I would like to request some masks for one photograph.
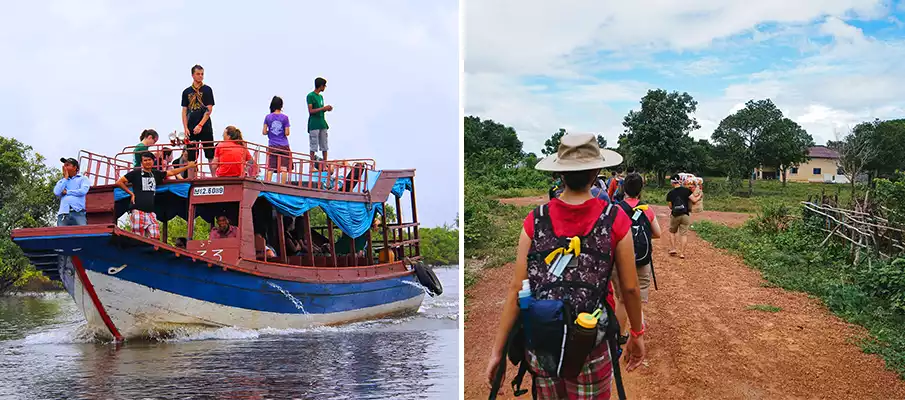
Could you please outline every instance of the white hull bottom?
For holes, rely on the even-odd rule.
[[[417,311],[423,300],[423,295],[400,301],[366,308],[326,314],[286,314],[232,307],[199,300],[151,288],[96,272],[86,270],[87,277],[93,286],[102,306],[112,322],[123,338],[140,338],[186,326],[226,327],[231,326],[253,329],[269,328],[280,329],[292,328],[299,329],[328,325],[334,325]],[[81,280],[75,276],[72,297],[85,316],[89,327],[98,336],[113,338]],[[287,297],[286,302],[301,303]]]

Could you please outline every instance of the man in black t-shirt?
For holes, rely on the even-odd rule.
[[[673,189],[667,193],[666,198],[667,203],[671,211],[670,226],[670,247],[669,254],[674,255],[678,254],[680,258],[686,258],[684,253],[687,243],[687,232],[691,222],[690,214],[692,201],[691,198],[693,194],[691,190],[681,185],[681,181],[678,175],[674,175],[671,179]],[[676,233],[679,233],[680,246],[680,250],[676,252],[675,239]]]
[[[215,101],[212,89],[203,83],[204,69],[199,65],[194,65],[191,70],[193,79],[193,84],[183,91],[181,101],[183,126],[187,140],[192,143],[185,148],[188,161],[195,161],[198,155],[198,144],[193,142],[210,142],[214,141],[212,125],[210,118]],[[206,143],[201,145],[209,163],[214,157],[214,148],[213,143]],[[209,171],[213,174],[212,166],[208,163]]]
[[[196,162],[190,161],[187,166],[170,170],[165,172],[154,168],[155,156],[150,152],[145,152],[141,155],[141,168],[132,170],[118,179],[116,183],[118,187],[130,195],[131,199],[130,211],[132,232],[154,239],[159,238],[159,227],[154,210],[154,197],[156,193],[157,186],[161,184],[166,177],[176,175],[190,168],[195,168]],[[130,183],[132,190],[125,184]]]

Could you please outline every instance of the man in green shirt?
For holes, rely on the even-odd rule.
[[[310,154],[312,160],[316,159],[315,153],[319,150],[323,152],[323,159],[327,161],[328,144],[327,133],[329,128],[325,118],[325,112],[332,111],[333,107],[330,105],[324,105],[323,96],[320,94],[326,89],[326,80],[321,77],[315,79],[315,90],[307,95],[307,102],[309,114],[308,123]]]

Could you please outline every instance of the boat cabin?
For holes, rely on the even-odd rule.
[[[167,178],[155,191],[155,212],[160,225],[160,246],[214,263],[235,266],[251,271],[278,268],[285,274],[298,275],[286,268],[304,270],[308,267],[341,268],[353,267],[357,276],[363,278],[370,270],[360,267],[400,263],[407,259],[413,262],[421,259],[414,182],[415,170],[379,170],[373,159],[314,160],[307,154],[273,149],[249,142],[240,142],[248,151],[251,161],[208,166],[208,159],[185,173]],[[114,185],[118,178],[135,168],[135,147],[131,146],[112,157],[81,150],[79,157],[81,172],[93,186],[85,198],[88,224],[117,224],[121,230],[128,231],[129,195]],[[155,169],[168,170],[184,166],[183,160],[169,163],[170,146],[154,145],[147,150],[156,155]],[[185,237],[176,238],[173,227],[177,216],[186,222]],[[216,141],[195,144],[214,148],[222,143]],[[230,233],[227,238],[219,238],[220,228]],[[389,202],[395,207],[391,214],[383,206]],[[277,166],[288,166],[288,172],[277,171]],[[217,175],[217,168],[231,176]]]

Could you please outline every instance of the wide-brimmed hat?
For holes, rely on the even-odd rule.
[[[579,171],[611,167],[622,163],[623,157],[614,151],[600,148],[595,135],[591,134],[565,134],[561,139],[557,154],[548,156],[536,164],[535,168],[539,170],[556,172]]]

